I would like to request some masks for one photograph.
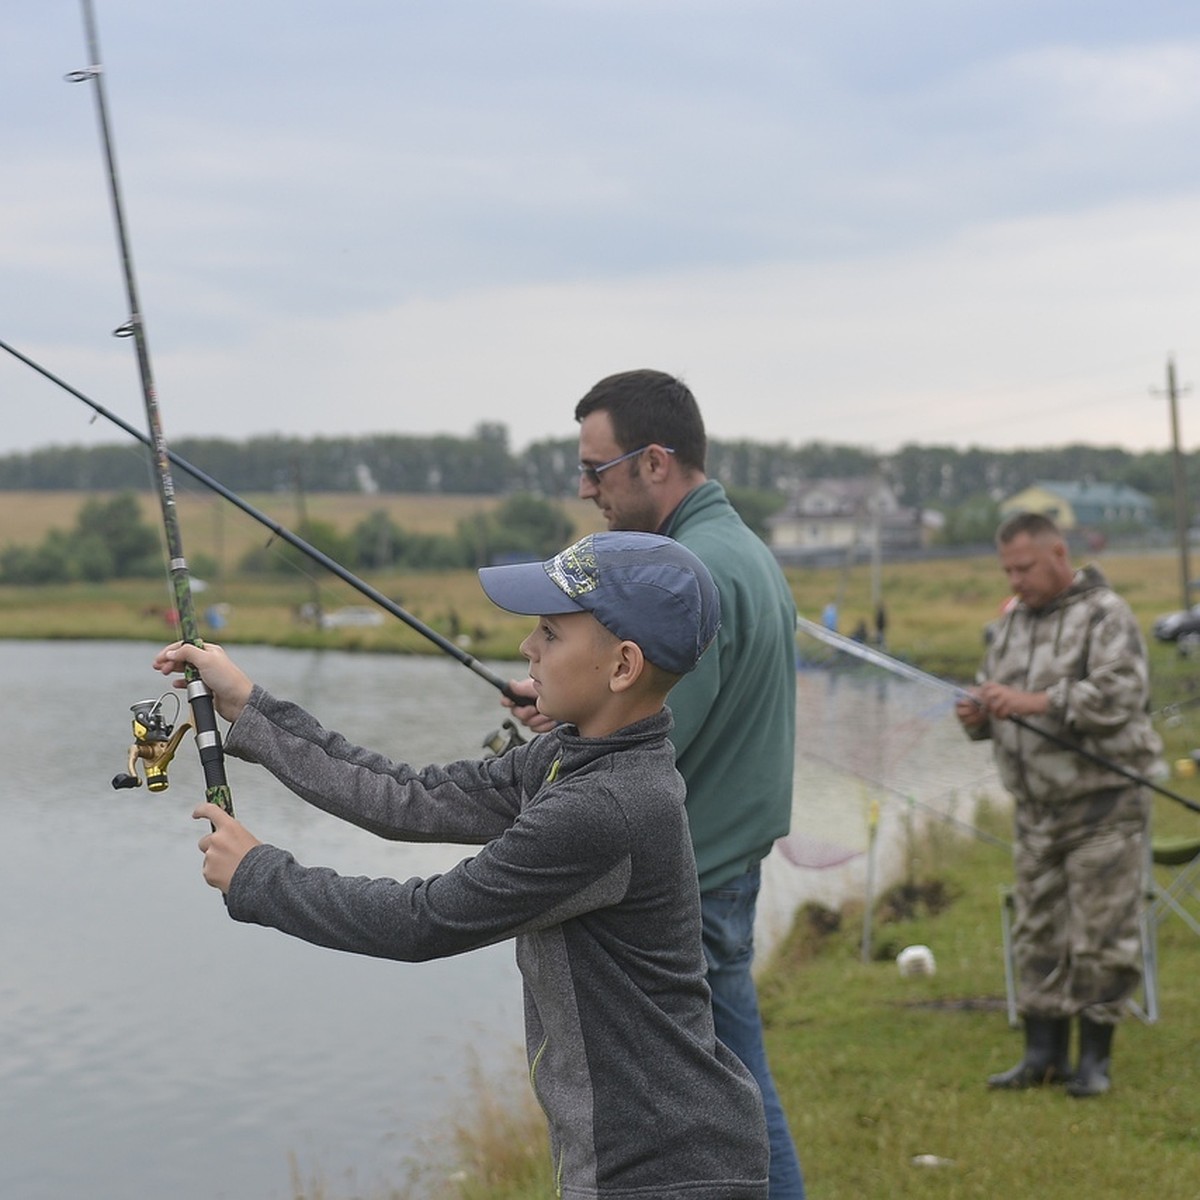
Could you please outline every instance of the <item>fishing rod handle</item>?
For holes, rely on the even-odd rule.
[[[185,665],[186,693],[192,715],[198,754],[205,778],[205,799],[230,814],[234,816],[231,792],[226,779],[224,764],[224,752],[218,727],[212,695],[195,668],[190,663]]]

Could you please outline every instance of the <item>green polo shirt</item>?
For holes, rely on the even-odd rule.
[[[712,890],[741,874],[765,857],[776,839],[788,834],[792,809],[796,702],[795,607],[790,588],[770,550],[741,520],[718,482],[709,480],[688,494],[659,530],[693,551],[709,568],[721,597],[722,623],[718,636],[697,667],[677,684],[667,700],[676,721],[672,735],[678,767],[687,784],[687,811],[702,891]]]

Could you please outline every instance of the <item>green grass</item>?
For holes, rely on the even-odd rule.
[[[1200,1079],[1192,982],[1200,961],[1200,942],[1177,920],[1163,925],[1160,955],[1161,1022],[1151,1027],[1130,1019],[1119,1028],[1114,1045],[1114,1091],[1100,1100],[1073,1100],[1060,1089],[998,1094],[984,1087],[986,1075],[1009,1067],[1021,1056],[1021,1034],[1009,1029],[1002,1004],[1003,984],[998,892],[1010,878],[1007,857],[989,845],[969,841],[939,853],[938,877],[957,898],[948,909],[878,929],[889,951],[885,961],[858,961],[858,923],[851,919],[814,952],[800,921],[761,982],[771,1059],[804,1161],[810,1195],[828,1200],[864,1197],[1103,1197],[1199,1195],[1200,1114],[1193,1102]],[[889,953],[917,941],[932,946],[939,968],[933,979],[902,979]],[[919,1154],[951,1159],[952,1165],[929,1168],[912,1164]],[[983,824],[1004,832],[1007,821],[992,815]]]
[[[1113,1092],[1102,1098],[1076,1101],[1059,1088],[1013,1093],[988,1091],[985,1077],[1018,1061],[1022,1037],[1006,1023],[998,896],[1011,877],[1006,851],[933,825],[909,864],[921,891],[952,898],[947,907],[922,905],[906,920],[875,924],[875,960],[861,962],[861,906],[850,902],[838,915],[805,907],[759,978],[770,1061],[802,1156],[809,1195],[816,1200],[908,1197],[965,1198],[1037,1197],[1041,1200],[1115,1200],[1146,1196],[1185,1200],[1200,1198],[1200,1043],[1200,1005],[1194,982],[1200,966],[1200,940],[1173,916],[1160,929],[1160,1021],[1152,1027],[1131,1018],[1119,1026],[1114,1043]],[[532,1108],[517,1115],[497,1110],[484,1085],[458,1113],[450,1163],[434,1175],[445,1181],[420,1193],[456,1200],[525,1200],[552,1195],[541,1117]],[[916,942],[933,947],[938,973],[929,979],[901,979],[893,960],[898,949]],[[1007,814],[986,810],[976,819],[981,830],[1007,838]],[[1160,799],[1159,825],[1188,829],[1185,810]],[[920,1166],[913,1159],[930,1154],[948,1164]]]

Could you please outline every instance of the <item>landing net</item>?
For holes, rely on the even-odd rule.
[[[928,851],[935,839],[951,832],[1006,846],[1005,841],[976,827],[975,819],[981,803],[1008,803],[995,772],[989,743],[972,743],[964,734],[953,711],[961,689],[893,657],[882,647],[853,642],[803,619],[797,634],[797,730],[792,831],[776,845],[771,883],[792,901],[816,900],[833,908],[858,897],[868,905],[884,888],[929,870]]]

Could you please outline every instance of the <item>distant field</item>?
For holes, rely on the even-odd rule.
[[[302,605],[318,596],[324,610],[365,603],[355,590],[317,569],[268,580],[237,579],[232,570],[247,550],[266,544],[270,532],[227,502],[210,494],[187,489],[177,499],[185,550],[193,562],[202,553],[223,567],[201,604],[229,604],[231,616],[221,633],[223,640],[325,645],[406,652],[430,652],[430,642],[391,616],[381,626],[315,631],[297,615]],[[878,581],[889,615],[888,640],[891,651],[947,678],[969,679],[979,663],[983,626],[997,615],[1009,592],[994,555],[986,553],[972,557],[883,564]],[[38,588],[0,587],[0,637],[158,637],[162,631],[163,580]],[[460,637],[475,655],[512,658],[529,621],[496,611],[481,592],[474,571],[406,572],[371,575],[370,583],[443,636]],[[465,496],[314,494],[306,498],[308,516],[347,532],[373,511],[384,509],[399,526],[418,532],[452,533],[458,520],[493,510],[498,498]],[[1131,605],[1148,638],[1155,617],[1181,606],[1179,571],[1174,553],[1156,548],[1142,553],[1106,553],[1097,562]],[[848,568],[789,568],[786,573],[801,614],[815,620],[830,600],[838,602],[841,631],[848,632],[861,620],[873,626],[873,575],[866,564]],[[37,543],[51,528],[69,529],[91,492],[0,492],[0,545]],[[298,525],[295,501],[289,494],[248,495],[245,499],[286,528]],[[602,528],[598,510],[590,503],[570,499],[561,503],[579,535]],[[142,497],[145,520],[158,527],[157,501]],[[1156,646],[1156,657],[1167,663],[1176,657],[1174,647]]]
[[[492,511],[502,502],[498,497],[414,494],[311,493],[304,498],[308,519],[327,522],[345,534],[374,512],[384,509],[398,526],[415,533],[452,534],[460,520]],[[184,546],[189,558],[204,554],[231,570],[247,551],[263,545],[270,536],[268,529],[226,500],[177,476],[177,507]],[[0,547],[39,543],[52,528],[67,530],[74,526],[79,510],[90,499],[107,498],[112,492],[50,491],[0,491]],[[300,521],[296,498],[290,493],[250,493],[241,498],[285,528],[295,530]],[[590,502],[572,498],[559,502],[579,536],[604,527],[597,508]],[[157,527],[160,521],[157,496],[138,494],[145,520]]]

